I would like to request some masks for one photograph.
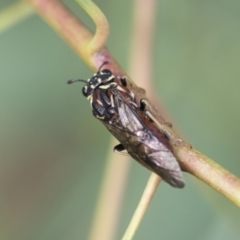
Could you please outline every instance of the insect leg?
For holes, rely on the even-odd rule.
[[[113,150],[114,152],[125,156],[130,156],[126,151],[125,153],[126,150],[122,144],[119,144],[115,146]]]
[[[122,86],[127,87],[127,80],[126,82],[127,78],[124,76],[120,78],[120,79]]]
[[[165,135],[168,140],[171,140],[173,138],[173,134],[171,129],[172,125],[171,123],[165,123],[167,122],[161,123],[155,118],[151,112],[151,110],[150,106],[147,101],[148,100],[142,99],[140,101],[140,110],[144,112],[157,126],[161,132]]]
[[[100,91],[100,93],[101,99],[104,105],[107,106],[111,106],[111,101],[109,97],[107,95],[106,91]]]
[[[111,115],[117,114],[116,113],[116,111],[114,107],[109,107],[107,110],[107,112]]]
[[[140,101],[140,110],[145,112],[149,112],[149,113],[151,112],[151,108],[148,102],[146,101],[148,100],[142,99]],[[166,125],[171,128],[172,126],[173,125],[169,122],[165,122]],[[152,118],[154,118],[154,117],[151,118],[152,121],[154,120]],[[148,117],[150,118],[150,116]]]
[[[106,108],[105,107],[101,105],[96,102],[93,102],[92,105],[93,110],[94,114],[101,116],[103,116],[106,110]]]

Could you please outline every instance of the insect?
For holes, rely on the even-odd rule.
[[[83,88],[83,94],[90,102],[92,107],[93,115],[100,120],[111,133],[117,138],[120,143],[119,145],[115,146],[114,151],[119,153],[128,154],[145,167],[160,176],[161,178],[172,186],[178,188],[183,188],[185,184],[180,167],[172,151],[169,141],[168,136],[159,130],[153,120],[145,112],[146,106],[146,102],[143,98],[139,103],[136,102],[134,93],[128,89],[127,82],[125,77],[120,78],[121,85],[115,81],[116,77],[107,69],[101,70],[102,66],[108,63],[104,62],[95,75],[86,81],[84,80],[69,80],[68,83],[79,81],[86,83],[86,84]]]

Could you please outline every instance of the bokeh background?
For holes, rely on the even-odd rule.
[[[72,78],[88,78],[93,73],[74,52],[39,16],[36,14],[0,34],[0,240],[66,240],[87,239],[105,165],[110,136],[106,129],[92,117],[89,104],[81,94],[81,85],[67,86],[66,81]],[[239,144],[240,130],[239,126],[240,120],[240,0],[234,0],[192,0],[173,1],[163,0],[158,4],[154,45],[154,83],[156,91],[172,119],[170,119],[188,142],[236,175],[240,177],[240,149]],[[184,174],[187,184],[183,190],[176,190],[163,183],[158,190],[136,236],[138,240],[152,239],[188,240],[211,240],[240,239],[240,210],[219,194],[192,176]],[[131,28],[133,1],[106,1],[95,0],[110,21],[111,33],[108,43],[109,49],[123,67],[128,70],[131,35]],[[150,173],[133,160],[116,239],[120,239],[136,207]],[[93,23],[74,1],[63,1],[94,31]],[[0,11],[16,1],[0,0]]]

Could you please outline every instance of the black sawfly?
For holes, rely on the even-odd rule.
[[[161,178],[172,186],[178,188],[183,188],[185,184],[183,178],[181,169],[175,157],[172,152],[168,137],[157,128],[153,120],[150,119],[145,112],[145,102],[143,99],[138,103],[137,103],[133,92],[128,89],[127,84],[127,79],[124,77],[120,78],[121,84],[118,84],[115,77],[110,70],[106,69],[100,70],[108,62],[104,62],[96,73],[89,80],[69,80],[68,84],[78,81],[86,83],[82,90],[83,94],[91,103],[93,115],[102,122],[105,126],[121,144],[115,146],[114,151],[120,153],[124,153],[125,150],[133,158],[145,167],[160,176]]]

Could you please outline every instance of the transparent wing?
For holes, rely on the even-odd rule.
[[[181,188],[185,185],[181,169],[176,159],[171,150],[168,140],[162,133],[162,138],[158,137],[158,139],[152,132],[149,123],[145,124],[145,120],[144,113],[141,113],[135,102],[131,102],[131,99],[126,99],[122,93],[115,90],[112,92],[114,100],[116,115],[112,123],[112,124],[105,123],[105,125],[108,129],[122,144],[127,150],[130,155],[141,164],[150,170],[158,174],[161,178],[174,187]]]

